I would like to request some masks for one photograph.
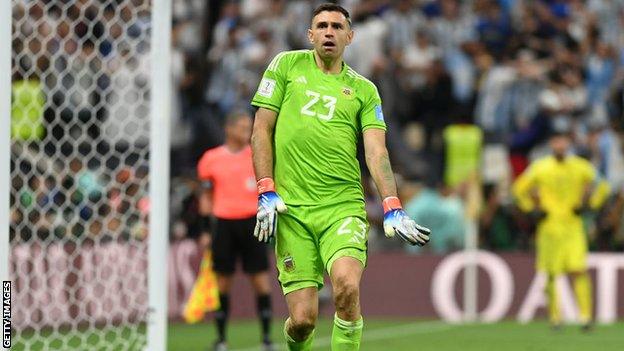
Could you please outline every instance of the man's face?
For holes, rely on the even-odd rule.
[[[346,18],[341,12],[333,11],[323,11],[313,18],[311,27],[308,31],[308,39],[322,59],[333,59],[342,57],[345,47],[351,43],[353,36],[353,32],[350,27]]]
[[[227,139],[231,139],[238,143],[243,144],[248,144],[250,141],[252,129],[252,122],[251,118],[246,116],[247,117],[242,117],[235,122],[225,127],[226,137]]]
[[[551,137],[550,142],[550,146],[555,156],[562,158],[566,155],[570,146],[570,140],[569,136],[565,135],[559,135]]]

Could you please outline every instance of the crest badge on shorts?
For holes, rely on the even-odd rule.
[[[293,260],[292,256],[287,256],[283,261],[284,267],[287,272],[291,272],[294,271],[295,267],[294,258]]]

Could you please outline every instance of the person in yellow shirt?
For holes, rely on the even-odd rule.
[[[519,207],[537,221],[536,246],[536,269],[546,274],[548,278],[546,288],[548,303],[549,318],[552,326],[556,328],[560,327],[560,315],[555,280],[562,274],[568,274],[573,280],[575,294],[579,308],[580,320],[585,331],[592,327],[592,290],[591,281],[587,272],[587,257],[588,245],[581,215],[584,211],[597,210],[605,201],[610,191],[608,183],[600,178],[593,166],[586,160],[570,153],[571,140],[569,130],[566,126],[554,131],[549,141],[552,154],[533,162],[518,178],[513,185],[513,193]]]

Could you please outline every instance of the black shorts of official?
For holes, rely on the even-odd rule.
[[[267,244],[257,240],[253,235],[256,220],[254,216],[252,218],[232,220],[217,218],[212,243],[213,267],[214,271],[221,274],[228,275],[235,272],[238,256],[242,261],[242,266],[245,273],[252,274],[268,270],[269,265],[268,261]]]

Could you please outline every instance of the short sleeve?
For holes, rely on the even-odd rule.
[[[527,212],[531,211],[534,207],[534,202],[531,195],[533,188],[537,182],[538,172],[539,172],[538,167],[540,163],[536,164],[531,164],[516,180],[513,184],[512,188],[512,192],[516,199],[518,207],[523,211]]]
[[[198,179],[204,182],[212,182],[214,177],[212,163],[212,158],[210,152],[205,152],[198,163],[197,170]]]
[[[282,101],[284,96],[287,79],[288,63],[288,59],[287,52],[282,52],[274,57],[273,59],[266,69],[251,103],[253,106],[266,108],[276,112],[280,112]]]
[[[384,119],[383,111],[380,97],[376,87],[371,82],[370,85],[363,100],[363,105],[360,111],[360,126],[361,132],[371,128],[376,128],[386,130],[386,125]]]
[[[580,163],[581,167],[581,172],[583,177],[583,181],[586,183],[593,183],[596,179],[597,173],[595,169],[591,163],[587,161],[584,160]]]

